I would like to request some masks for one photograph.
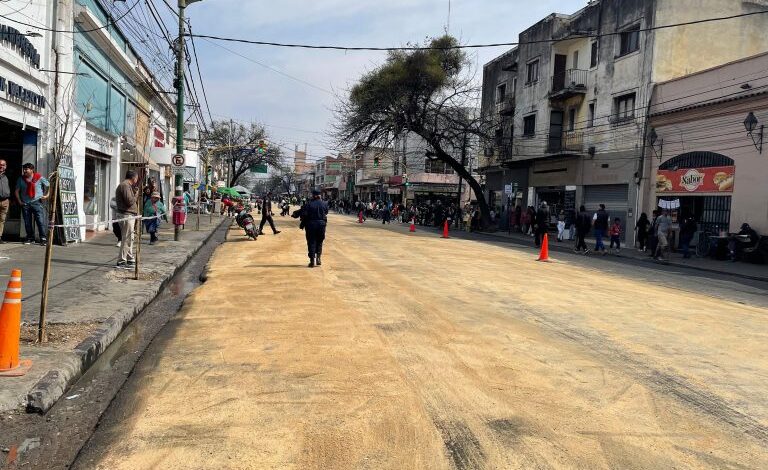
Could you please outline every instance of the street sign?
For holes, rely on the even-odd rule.
[[[172,160],[172,166],[173,166],[177,169],[185,166],[185,158],[183,154],[174,154],[172,157],[171,162]]]
[[[268,173],[268,168],[266,163],[261,163],[263,164],[255,164],[250,166],[250,172],[255,173]]]
[[[508,196],[512,194],[513,192],[513,186],[511,185],[505,185],[505,194]]]

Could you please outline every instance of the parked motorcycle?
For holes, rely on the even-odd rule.
[[[239,227],[243,228],[245,232],[246,236],[257,241],[258,233],[254,219],[250,213],[244,208],[236,214],[236,221]]]

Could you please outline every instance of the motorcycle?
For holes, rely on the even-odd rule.
[[[255,227],[255,223],[254,219],[250,213],[244,208],[236,215],[236,221],[239,227],[243,228],[247,237],[251,238],[255,241],[258,237],[258,232]]]

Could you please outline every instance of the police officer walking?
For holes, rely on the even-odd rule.
[[[312,198],[302,209],[302,220],[305,231],[308,249],[309,262],[308,267],[312,269],[315,265],[320,266],[323,243],[325,236],[327,221],[327,215],[329,211],[327,203],[321,199],[319,190],[315,189],[312,192]]]

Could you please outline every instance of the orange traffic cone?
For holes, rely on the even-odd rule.
[[[19,349],[21,318],[21,305],[22,293],[21,270],[14,269],[11,274],[0,312],[0,376],[20,376],[25,375],[31,365],[31,361],[19,361]]]
[[[449,235],[449,228],[447,219],[444,223],[443,232],[442,238],[450,238]]]
[[[409,230],[411,232],[416,232],[415,223],[415,218],[412,218]]]
[[[548,235],[545,233],[543,237],[539,259],[537,261],[547,262],[551,261],[549,260],[548,251]]]

